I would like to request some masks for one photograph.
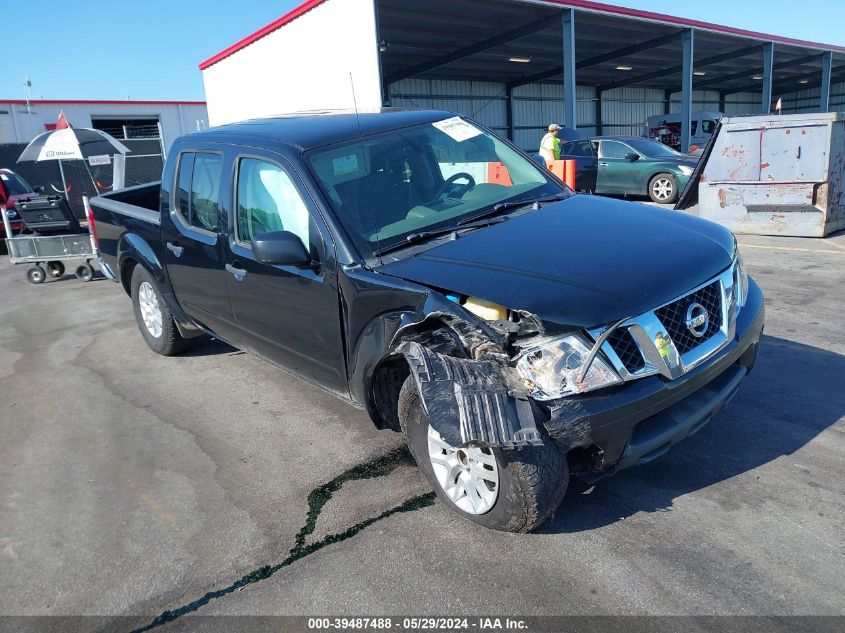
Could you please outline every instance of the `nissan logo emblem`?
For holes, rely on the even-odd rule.
[[[694,337],[699,338],[703,336],[707,330],[709,322],[709,315],[705,307],[699,303],[693,303],[687,308],[685,323],[688,330]]]

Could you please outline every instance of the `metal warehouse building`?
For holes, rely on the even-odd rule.
[[[0,144],[17,143],[27,143],[39,134],[55,125],[60,112],[64,113],[69,122],[75,127],[91,127],[104,130],[120,139],[161,137],[166,148],[178,136],[207,127],[208,116],[205,101],[123,101],[71,100],[0,100]]]
[[[175,137],[208,127],[208,116],[205,102],[191,101],[106,101],[80,100],[0,100],[0,167],[12,168],[31,184],[47,186],[50,193],[62,191],[64,186],[72,206],[80,213],[82,194],[97,195],[111,187],[113,173],[111,164],[85,167],[83,161],[49,161],[16,163],[17,159],[26,145],[37,135],[54,128],[62,111],[72,126],[102,129],[117,138],[131,150],[126,157],[125,184],[135,184],[159,180],[167,150]],[[104,187],[95,191],[89,172]]]
[[[505,135],[524,148],[536,148],[545,127],[552,121],[579,130],[581,134],[642,134],[647,116],[681,112],[687,121],[692,111],[707,110],[733,114],[767,112],[780,97],[784,112],[828,111],[845,105],[845,47],[832,46],[589,1],[539,0],[311,0],[202,63],[210,125],[294,111],[357,107],[364,112],[385,105],[446,109],[468,115]],[[689,147],[687,124],[682,147]]]

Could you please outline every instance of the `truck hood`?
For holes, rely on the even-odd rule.
[[[642,313],[671,301],[725,270],[733,261],[734,239],[729,230],[703,219],[642,204],[587,195],[578,195],[471,233],[418,254],[382,265],[379,272],[448,291],[482,298],[515,309],[529,310],[544,320],[564,326],[590,328]]]

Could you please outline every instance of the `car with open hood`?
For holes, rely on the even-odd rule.
[[[617,200],[577,194],[509,142],[467,118],[439,110],[286,116],[227,125],[177,139],[168,155],[162,182],[113,192],[90,200],[88,223],[100,249],[102,271],[127,291],[142,338],[157,354],[175,355],[208,334],[256,355],[365,410],[377,427],[404,433],[414,458],[442,501],[465,518],[493,529],[531,531],[555,511],[572,475],[593,483],[627,466],[648,462],[703,426],[732,397],[754,364],[764,320],[763,294],[746,272],[732,233],[697,217]],[[319,451],[320,419],[303,421],[302,450]]]

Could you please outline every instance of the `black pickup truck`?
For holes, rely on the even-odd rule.
[[[140,332],[152,350],[167,356],[181,352],[198,336],[211,335],[261,357],[366,410],[377,427],[404,432],[413,456],[441,499],[463,516],[484,526],[511,531],[530,531],[556,510],[572,474],[591,483],[624,467],[647,462],[704,425],[734,394],[754,363],[764,323],[763,295],[746,273],[733,234],[718,225],[679,212],[573,192],[524,153],[480,125],[445,111],[385,111],[377,113],[291,116],[233,124],[182,137],[173,144],[161,182],[115,192],[90,200],[103,271],[130,294]]]

